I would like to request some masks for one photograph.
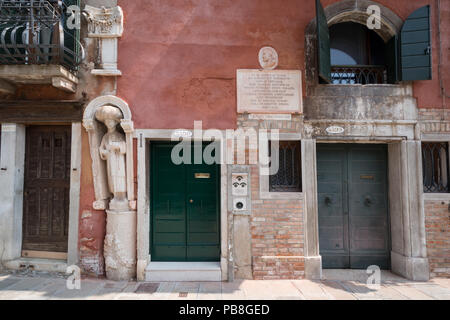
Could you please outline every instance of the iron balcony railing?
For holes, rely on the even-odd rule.
[[[0,0],[0,64],[7,65],[31,65],[54,64],[61,65],[72,71],[76,71],[84,56],[84,52],[80,42],[79,29],[72,22],[68,23],[69,18],[76,13],[70,12],[69,5],[78,4],[78,0],[63,1],[59,0]]]
[[[385,66],[371,65],[335,65],[331,67],[331,83],[334,84],[387,84],[387,70]]]

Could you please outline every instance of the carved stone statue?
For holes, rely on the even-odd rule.
[[[107,132],[103,137],[99,149],[101,159],[106,161],[107,177],[109,190],[113,194],[113,198],[110,202],[109,207],[110,210],[119,211],[129,210],[127,195],[126,166],[126,148],[127,148],[125,136],[116,129],[123,116],[120,110],[116,107],[109,105],[105,105],[97,110],[95,116],[97,120],[105,124],[107,128]]]

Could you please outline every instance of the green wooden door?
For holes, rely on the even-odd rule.
[[[345,146],[338,146],[326,147],[318,144],[317,154],[318,203],[319,217],[319,239],[320,251],[323,258],[323,267],[336,268],[350,268],[349,253],[348,228],[348,210],[346,180],[347,174],[347,156]]]
[[[151,143],[151,251],[152,261],[219,261],[220,252],[219,195],[219,165],[195,164],[185,164],[175,165],[170,158],[174,143]],[[194,154],[193,147],[191,153],[193,160]],[[202,150],[207,145],[202,145]]]
[[[338,145],[324,144],[317,147],[319,229],[320,251],[324,268],[343,268],[364,269],[371,265],[377,265],[383,269],[388,269],[390,264],[389,254],[390,244],[387,191],[387,153],[385,145]]]

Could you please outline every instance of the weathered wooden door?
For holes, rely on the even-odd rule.
[[[60,252],[67,252],[70,181],[71,139],[71,126],[28,126],[26,133],[25,173],[24,190],[23,231],[23,239],[22,250]]]
[[[317,152],[319,226],[320,251],[324,268],[343,268],[364,269],[371,265],[377,265],[383,269],[388,269],[390,264],[390,239],[388,214],[387,171],[387,153],[385,145],[340,145],[325,144],[318,145]]]
[[[219,195],[219,166],[204,164],[174,164],[171,159],[172,148],[176,144],[168,143],[151,143],[151,227],[152,233],[151,240],[151,251],[152,261],[218,261],[220,254]],[[193,148],[191,154],[193,160],[194,152]]]

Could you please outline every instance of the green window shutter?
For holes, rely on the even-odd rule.
[[[400,38],[401,80],[405,81],[422,80],[430,80],[432,77],[431,42],[430,25],[430,6],[428,5],[416,10],[407,18],[402,28]]]
[[[331,83],[331,68],[330,45],[330,41],[329,30],[325,13],[320,1],[321,0],[316,0],[316,7],[317,41],[318,65],[318,70],[319,78],[322,82]]]
[[[71,12],[67,13],[67,8],[73,5],[80,7],[80,0],[64,0],[63,10],[62,14],[63,18],[64,40],[64,45],[65,49],[64,56],[64,62],[73,68],[76,68],[79,62],[80,50],[80,44],[79,40],[80,38],[80,30],[76,28],[70,29],[67,24],[67,20],[71,17]]]
[[[399,43],[398,39],[399,39],[397,35],[395,35],[387,42],[386,46],[386,50],[385,59],[387,67],[387,77],[388,83],[393,84],[399,82],[399,63],[398,59],[399,57],[398,53],[399,49]]]

